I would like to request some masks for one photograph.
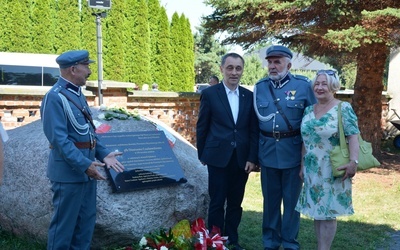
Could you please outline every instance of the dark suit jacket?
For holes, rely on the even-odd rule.
[[[221,167],[226,167],[230,159],[235,148],[236,148],[239,166],[244,168],[247,160],[257,164],[258,142],[258,132],[259,134],[258,121],[253,106],[253,93],[249,90],[239,86],[239,109],[237,123],[235,124],[225,89],[223,83],[206,88],[202,91],[201,100],[196,132],[197,142],[198,157],[200,161],[212,166]]]

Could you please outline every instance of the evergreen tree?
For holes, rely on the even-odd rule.
[[[194,61],[194,39],[192,34],[189,20],[187,19],[183,13],[180,18],[180,22],[182,26],[182,37],[183,47],[182,49],[184,53],[183,56],[184,61],[183,62],[183,68],[182,68],[184,75],[184,80],[180,89],[175,91],[193,91],[193,86],[195,82]]]
[[[56,11],[57,9],[56,17],[55,26],[56,24],[55,33],[55,40],[54,45],[56,54],[60,54],[66,51],[80,49],[81,47],[81,42],[80,38],[81,26],[80,9],[79,11],[78,1],[74,0],[57,0]]]
[[[158,82],[160,90],[179,91],[192,91],[195,76],[194,67],[194,43],[189,21],[183,14],[180,18],[176,13],[173,24],[169,22],[165,8],[161,7],[158,0],[114,0],[113,5],[107,16],[100,19],[102,26],[102,39],[104,78],[119,81],[131,81],[140,85],[147,83]],[[96,17],[91,13],[99,11],[88,7],[87,1],[67,0],[24,0],[18,1],[0,0],[3,22],[0,23],[0,51],[6,51],[44,53],[60,54],[68,50],[87,49],[92,59],[97,60],[97,36]],[[91,79],[97,79],[97,67],[93,65]],[[174,34],[170,33],[173,28]],[[149,16],[148,11],[152,12]]]
[[[159,0],[148,0],[148,22],[149,26],[150,44],[150,71],[153,83],[154,82],[158,82],[156,79],[157,73],[160,69],[160,67],[158,63],[159,59],[157,58],[161,56],[158,52],[158,40],[160,32],[161,8]]]
[[[55,26],[55,18],[56,14],[55,9],[56,2],[53,0],[32,0],[32,10],[31,14],[32,28],[32,47],[34,48],[34,52],[37,53],[54,54]]]
[[[171,68],[172,70],[170,91],[180,91],[183,87],[186,80],[185,75],[183,70],[184,68],[184,61],[185,63],[184,55],[185,51],[182,33],[183,35],[184,33],[182,26],[181,20],[176,12],[175,12],[172,17],[170,32],[171,38],[170,36],[171,52]]]
[[[137,0],[127,0],[126,5],[125,20],[122,35],[123,33],[124,49],[125,73],[124,78],[123,78],[125,82],[133,81],[133,76],[135,73],[135,67],[134,63],[135,57],[133,52],[131,51],[135,50],[136,44],[134,33],[134,28],[136,21],[136,14],[137,16],[136,9]]]
[[[241,84],[246,85],[254,85],[261,79],[265,77],[267,73],[267,69],[262,68],[262,62],[259,57],[258,54],[250,54],[244,56],[245,63],[243,75],[241,79]]]
[[[312,1],[308,0],[287,1],[283,0],[271,0],[231,1],[228,6],[225,0],[208,0],[215,11],[207,17],[205,26],[210,32],[217,33],[223,31],[228,35],[224,42],[229,43],[242,44],[245,48],[251,46],[255,43],[271,39],[294,48],[308,56],[321,56],[341,58],[342,64],[356,62],[357,66],[357,73],[352,104],[358,116],[359,126],[365,139],[372,142],[375,154],[380,155],[381,131],[381,115],[382,111],[381,98],[383,87],[383,79],[386,62],[390,52],[390,48],[400,44],[399,30],[400,26],[400,0],[384,0],[380,1],[370,0],[357,1],[339,0],[335,1],[329,0]]]
[[[22,0],[18,1],[6,1],[5,6],[1,6],[1,9],[5,7],[6,11],[2,21],[5,27],[3,33],[4,36],[2,46],[4,51],[17,52],[34,52],[34,49],[32,47],[32,34],[31,36],[32,24],[30,18],[30,0]]]
[[[0,16],[2,17],[2,21],[0,23],[0,52],[7,51],[10,46],[10,39],[8,39],[11,33],[10,31],[13,20],[14,20],[11,12],[9,11],[11,10],[9,5],[10,5],[11,0],[0,0],[0,6],[2,6],[0,9]]]
[[[150,39],[148,19],[148,9],[145,0],[137,0],[135,6],[134,21],[134,25],[129,28],[133,30],[133,38],[135,42],[135,46],[128,52],[133,54],[133,63],[132,61],[133,68],[133,72],[128,72],[130,75],[129,81],[132,81],[140,85],[147,84],[151,84],[150,65]]]
[[[156,48],[153,55],[156,59],[155,61],[154,71],[153,69],[154,74],[153,78],[155,82],[159,84],[159,90],[170,91],[171,75],[171,52],[169,22],[167,14],[165,8],[161,6],[160,10],[159,21],[159,31],[157,37],[152,39],[156,39],[157,43],[156,44]]]
[[[125,18],[124,13],[126,9],[125,1],[121,0],[113,1],[112,7],[109,14],[105,20],[103,27],[106,27],[103,33],[104,41],[103,53],[104,69],[104,79],[107,79],[117,81],[123,81],[126,73],[124,48],[124,43],[123,39],[124,27]]]
[[[82,1],[81,12],[81,36],[80,41],[81,39],[82,48],[88,50],[90,55],[90,58],[98,62],[97,57],[97,33],[96,16],[92,14],[94,14],[102,12],[106,13],[107,12],[96,9],[90,8],[87,1]],[[98,79],[98,67],[97,62],[96,64],[92,64],[91,68],[92,74],[89,79],[93,80]],[[100,18],[101,31],[103,34],[105,26],[104,22],[104,18]]]
[[[209,33],[205,33],[205,29],[201,26],[197,28],[197,32],[194,34],[195,46],[195,64],[194,68],[196,73],[196,83],[207,83],[212,75],[217,75],[221,79],[220,69],[221,57],[226,53],[226,49],[217,41],[213,35]]]

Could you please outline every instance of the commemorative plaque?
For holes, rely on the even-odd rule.
[[[98,135],[103,144],[110,150],[115,151],[123,152],[123,155],[117,158],[125,167],[124,172],[118,173],[112,169],[106,170],[114,192],[126,192],[140,189],[158,187],[168,185],[183,183],[187,182],[184,176],[183,171],[163,131],[141,131],[139,132],[130,132],[108,133]]]

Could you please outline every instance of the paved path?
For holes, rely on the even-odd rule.
[[[387,247],[380,247],[375,250],[399,250],[400,248],[400,231],[395,231],[391,236],[390,241],[390,245]]]

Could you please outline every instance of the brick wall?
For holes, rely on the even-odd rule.
[[[196,126],[199,105],[200,94],[190,92],[180,93],[175,92],[127,91],[132,88],[132,84],[108,81],[105,81],[102,86],[103,103],[107,106],[114,105],[118,107],[123,107],[131,111],[137,109],[141,115],[151,117],[160,120],[175,130],[191,143],[195,146],[196,132],[195,130]],[[49,89],[49,87],[17,86],[2,86],[0,89],[0,120],[6,129],[10,129],[18,127],[40,119],[40,104],[44,95]],[[97,83],[89,81],[84,92],[90,106],[99,106]],[[386,97],[382,95],[382,118],[381,122],[383,131],[387,129],[388,121],[388,107]],[[339,99],[351,102],[352,93],[344,93],[336,95]]]
[[[107,81],[102,87],[103,104],[107,106],[112,106],[123,107],[131,111],[137,109],[141,115],[151,117],[159,120],[165,123],[178,132],[186,139],[195,146],[195,130],[199,105],[199,94],[190,92],[187,93],[146,91],[127,91],[133,84]],[[12,129],[40,119],[40,105],[43,97],[50,87],[16,86],[2,86],[0,89],[0,119],[5,129]],[[84,92],[90,106],[99,106],[97,83],[89,82]]]

